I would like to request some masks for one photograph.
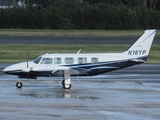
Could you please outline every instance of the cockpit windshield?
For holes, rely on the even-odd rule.
[[[33,62],[37,64],[39,63],[42,57],[37,57],[39,58],[36,58]]]
[[[40,64],[52,64],[52,58],[44,58],[42,59]]]

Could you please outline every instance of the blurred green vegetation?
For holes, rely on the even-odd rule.
[[[107,0],[100,0],[94,1],[88,0],[90,1],[84,0],[82,3],[82,0],[57,0],[51,1],[45,0],[35,2],[35,0],[30,0],[31,3],[29,3],[24,7],[18,7],[18,6],[11,8],[0,8],[0,28],[17,29],[59,29],[63,30],[65,29],[69,30],[80,29],[82,30],[87,29],[94,29],[117,30],[121,30],[154,29],[160,29],[160,19],[159,2],[157,2],[155,9],[151,3],[147,3],[147,5],[140,4],[142,0],[134,1],[127,3],[126,0],[113,0],[115,1]],[[145,1],[143,0],[143,4]]]

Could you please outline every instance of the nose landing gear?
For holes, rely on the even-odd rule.
[[[22,82],[21,83],[20,81],[16,83],[16,87],[18,88],[22,88],[23,85]]]

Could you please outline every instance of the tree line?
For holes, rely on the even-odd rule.
[[[153,28],[160,29],[160,11],[157,6],[159,5],[159,0],[149,0],[150,1],[144,0],[44,0],[33,0],[29,0],[25,2],[25,6],[16,6],[12,8],[4,8],[6,9],[0,8],[0,28],[4,28],[33,29],[116,29],[148,29]],[[137,3],[134,1],[138,1]]]

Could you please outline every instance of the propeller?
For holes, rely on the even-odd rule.
[[[26,72],[27,76],[27,81],[29,78],[29,73],[30,71],[28,59],[26,61],[27,66],[21,70],[24,72]]]
[[[27,57],[27,68],[29,68],[28,59]]]
[[[27,80],[29,80],[29,72],[27,72]],[[27,57],[27,68],[29,68],[28,59]]]

